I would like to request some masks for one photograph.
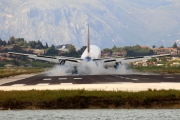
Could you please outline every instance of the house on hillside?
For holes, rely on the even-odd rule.
[[[147,46],[141,46],[142,49],[146,49],[144,48],[149,49],[149,47]]]
[[[147,62],[147,66],[155,66],[157,64],[154,62]]]
[[[67,45],[63,45],[62,47],[57,50],[64,52],[69,52],[68,47]]]
[[[175,56],[179,54],[180,54],[180,50],[179,50],[176,48],[152,48],[152,50],[153,50],[155,54],[172,54],[170,55]]]
[[[143,61],[137,61],[132,63],[134,64],[132,65],[139,67],[143,65]]]
[[[176,67],[180,66],[180,62],[174,62],[169,66],[176,66]]]
[[[127,52],[125,51],[121,51],[119,52],[114,52],[113,51],[112,56],[122,56],[123,57],[127,55]]]
[[[24,51],[33,53],[33,50],[30,48],[22,47],[22,51],[23,49]]]
[[[43,49],[30,49],[32,50],[34,54],[41,55],[45,54],[45,50]]]
[[[17,67],[11,64],[7,64],[3,67],[10,68],[12,68]]]
[[[5,46],[4,49],[13,50],[11,49],[15,46],[10,45],[12,46]]]
[[[101,54],[102,57],[110,57],[111,55],[109,51],[102,51]]]

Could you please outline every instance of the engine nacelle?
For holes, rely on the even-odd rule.
[[[109,60],[105,60],[104,63],[104,67],[106,68],[110,67],[114,67],[116,64],[116,60],[115,59],[111,59]]]
[[[59,60],[59,64],[62,65],[66,64],[65,63],[65,60]]]

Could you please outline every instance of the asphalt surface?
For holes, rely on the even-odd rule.
[[[16,81],[7,83],[0,85],[1,86],[7,86],[24,85],[22,86],[31,85],[42,85],[40,84],[49,85],[68,84],[105,84],[109,83],[111,84],[130,83],[169,83],[180,83],[180,75],[142,75],[138,74],[132,75],[134,74],[128,75],[93,75],[69,76],[46,76],[42,74],[38,75],[36,75],[31,77]]]

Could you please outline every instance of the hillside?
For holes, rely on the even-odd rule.
[[[75,1],[69,0],[6,0],[0,0],[0,39],[8,40],[10,36],[21,37],[27,40],[39,40],[45,43],[58,45],[63,44],[69,43],[73,44],[77,47],[81,47],[86,45],[87,35],[87,24],[90,24],[91,43],[99,46],[102,48],[109,47],[113,47],[114,43],[118,46],[133,45],[139,44],[153,46],[151,45],[162,46],[160,45],[168,46],[172,44],[180,39],[180,18],[179,14],[180,10],[180,0],[151,0],[147,1],[141,0],[93,0],[77,0]]]

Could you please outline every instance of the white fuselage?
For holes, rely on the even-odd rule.
[[[88,56],[92,58],[90,59],[97,59],[101,57],[101,51],[99,47],[95,45],[90,45],[90,52],[88,53],[87,47],[81,56],[81,59],[86,59],[87,56],[88,58]]]

